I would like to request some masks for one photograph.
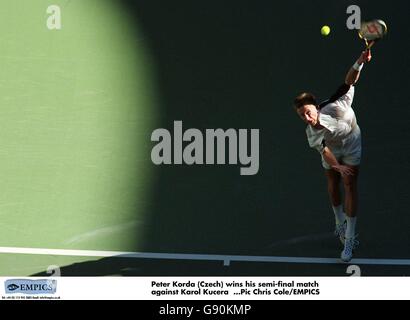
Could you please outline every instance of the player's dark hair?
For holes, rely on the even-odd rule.
[[[318,106],[315,96],[313,94],[304,92],[304,93],[299,94],[295,99],[294,102],[294,106],[297,110],[305,105],[311,104],[317,106]]]

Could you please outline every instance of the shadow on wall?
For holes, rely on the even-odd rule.
[[[270,243],[300,236],[328,231],[331,225],[324,177],[318,156],[307,147],[304,128],[294,114],[291,105],[294,96],[308,85],[324,100],[341,83],[351,62],[362,47],[356,36],[345,30],[347,2],[327,3],[320,1],[313,6],[303,1],[277,2],[255,2],[243,0],[233,2],[149,1],[122,0],[128,11],[134,15],[156,64],[159,93],[159,122],[156,127],[171,130],[175,120],[182,120],[184,128],[197,128],[203,132],[206,128],[260,128],[260,172],[253,176],[241,176],[237,165],[172,165],[155,167],[154,185],[146,218],[141,251],[154,252],[229,254],[251,254]],[[300,23],[307,17],[313,21],[327,21],[338,41],[324,41],[318,23],[304,23],[302,29]],[[369,1],[358,1],[359,5],[366,7],[366,18],[381,11]],[[363,172],[363,178],[367,186],[378,184],[374,175]],[[363,204],[369,211],[377,211],[371,199],[363,198]],[[393,7],[384,12],[387,19],[395,19]],[[373,110],[381,108],[387,97],[380,97],[380,105],[373,103]],[[298,192],[306,187],[305,181],[309,181],[308,192]],[[361,87],[362,95],[366,97],[366,83]],[[366,79],[372,86],[379,88],[371,78]],[[397,194],[391,191],[388,196],[394,200]],[[362,122],[365,129],[370,120],[366,119]],[[312,66],[317,74],[311,74]],[[319,197],[322,201],[310,201]]]
[[[156,65],[159,93],[159,121],[156,128],[165,128],[172,132],[174,120],[183,121],[183,129],[196,128],[200,130],[222,128],[248,129],[255,128],[260,130],[260,146],[259,173],[252,176],[241,176],[239,165],[171,165],[154,167],[154,183],[145,223],[146,227],[139,250],[156,252],[249,254],[274,240],[287,239],[292,219],[283,218],[284,211],[296,212],[302,204],[295,204],[289,197],[294,189],[292,183],[295,172],[294,165],[287,166],[287,162],[296,158],[298,152],[292,149],[285,151],[287,144],[278,137],[285,136],[291,140],[295,136],[304,143],[303,130],[290,107],[294,91],[292,87],[284,86],[284,82],[290,82],[292,77],[283,80],[282,73],[291,74],[293,59],[286,54],[302,44],[296,44],[273,30],[278,30],[293,13],[291,6],[265,2],[257,4],[251,1],[227,2],[200,2],[182,1],[175,3],[160,1],[149,2],[124,0],[127,11],[133,14]],[[292,225],[292,234],[298,235],[303,234],[302,225]],[[320,189],[323,181],[315,180],[311,187]],[[304,10],[315,11],[308,5],[302,4]],[[283,226],[278,228],[278,218]],[[148,140],[152,132],[147,132]],[[286,132],[295,128],[293,133]],[[281,81],[278,85],[278,75]]]

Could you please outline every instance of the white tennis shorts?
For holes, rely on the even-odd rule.
[[[348,165],[352,166],[356,166],[360,165],[362,152],[361,141],[361,134],[359,129],[353,133],[346,139],[342,143],[337,145],[327,144],[327,146],[332,152],[340,164]],[[324,159],[322,155],[322,165],[326,170],[330,170],[331,168],[328,163]]]

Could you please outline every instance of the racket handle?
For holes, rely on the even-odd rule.
[[[366,42],[366,49],[368,50],[374,45],[375,41],[371,41],[370,44],[367,40]]]

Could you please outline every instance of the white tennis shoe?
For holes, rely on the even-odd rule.
[[[335,236],[339,238],[339,239],[344,246],[345,242],[345,235],[347,227],[347,221],[345,221],[342,223],[336,224],[335,230],[334,232]]]
[[[345,240],[345,244],[344,249],[341,254],[341,260],[345,262],[348,262],[352,259],[353,255],[353,251],[358,247],[359,243],[359,242],[356,235],[355,237],[351,238],[346,238]]]

